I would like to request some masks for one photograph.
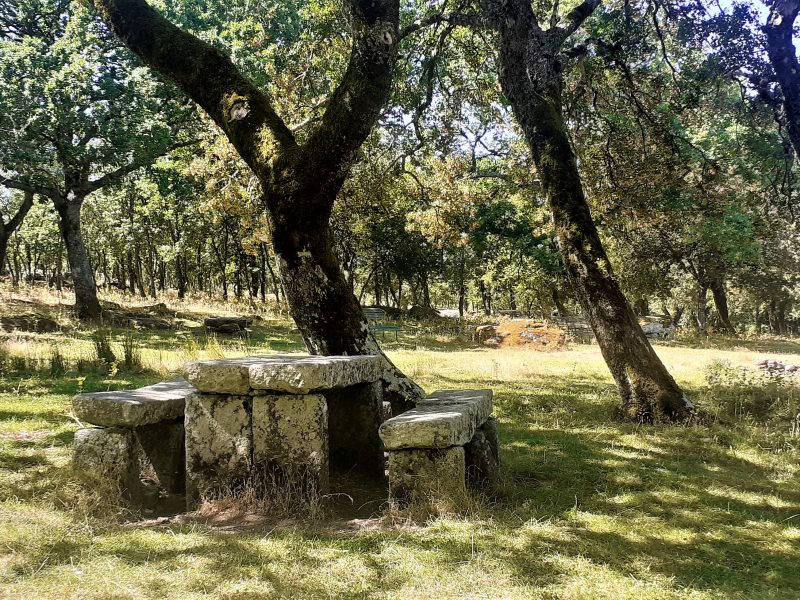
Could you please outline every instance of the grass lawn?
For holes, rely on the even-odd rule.
[[[718,399],[733,398],[744,408],[748,398],[705,384],[704,370],[715,358],[746,366],[763,353],[760,347],[727,343],[718,347],[658,346],[658,352],[695,401],[713,415],[726,413],[712,424],[690,427],[637,426],[616,419],[615,391],[596,346],[581,346],[555,353],[479,349],[442,334],[405,335],[390,346],[392,359],[426,388],[490,387],[495,390],[506,482],[503,495],[478,502],[467,511],[418,522],[379,512],[368,518],[279,519],[267,517],[232,520],[200,516],[163,522],[115,508],[100,489],[85,486],[70,470],[70,447],[77,424],[69,415],[71,397],[76,391],[136,386],[162,379],[188,358],[299,349],[299,340],[280,323],[266,323],[249,342],[199,343],[173,333],[137,334],[144,373],[79,374],[71,371],[53,378],[44,368],[0,375],[0,598],[173,598],[183,600],[198,598],[655,598],[800,598],[800,442],[788,421],[764,424],[744,410],[732,411]],[[92,349],[88,332],[5,337],[7,353],[41,359],[55,347],[72,359]],[[775,403],[797,413],[793,386],[776,388]],[[796,343],[774,343],[770,356],[798,361]]]

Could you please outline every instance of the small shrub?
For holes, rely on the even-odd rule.
[[[51,376],[56,377],[63,375],[67,370],[66,360],[59,347],[58,346],[54,346],[51,351],[49,362],[49,372]]]
[[[117,359],[111,347],[110,336],[108,331],[103,329],[97,329],[92,336],[92,340],[97,358],[100,362],[110,366],[110,365],[116,363]]]
[[[788,425],[796,420],[800,407],[800,380],[790,375],[765,373],[754,369],[733,366],[728,360],[714,360],[706,368],[705,377],[707,386],[706,399],[710,407],[716,408],[717,416],[729,419],[744,420],[764,425]]]

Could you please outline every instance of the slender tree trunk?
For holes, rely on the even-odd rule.
[[[561,296],[557,288],[554,284],[551,288],[551,297],[554,304],[558,313],[559,317],[563,317],[567,316],[567,311],[561,299]]]
[[[707,295],[708,287],[700,283],[696,297],[696,320],[698,328],[701,332],[707,332],[708,318]]]
[[[5,270],[7,250],[9,238],[9,236],[4,229],[0,229],[0,275],[2,275]]]
[[[98,299],[96,283],[90,259],[82,237],[80,218],[83,198],[76,198],[72,200],[58,199],[54,201],[55,207],[59,217],[59,228],[67,253],[67,257],[72,276],[75,296],[75,309],[79,319],[98,319],[102,313],[102,308]]]
[[[721,326],[726,330],[733,333],[734,329],[730,322],[729,307],[728,305],[727,294],[724,282],[722,279],[715,279],[711,284],[710,288]]]
[[[538,28],[528,0],[508,0],[505,18],[500,18],[500,81],[530,148],[548,201],[566,270],[620,393],[623,412],[630,418],[643,422],[684,419],[693,407],[655,353],[644,334],[614,275],[612,266],[605,252],[587,202],[562,113],[561,91],[563,86],[562,68],[558,56],[563,39]]]

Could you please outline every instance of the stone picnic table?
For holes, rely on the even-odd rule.
[[[274,481],[299,483],[312,494],[328,493],[330,472],[357,472],[375,479],[383,479],[387,463],[391,496],[407,500],[422,495],[464,492],[466,483],[477,488],[495,482],[498,462],[496,427],[492,418],[492,390],[454,390],[437,392],[419,402],[415,408],[392,418],[389,403],[383,401],[382,358],[378,356],[313,356],[298,354],[278,354],[229,359],[201,360],[186,364],[183,378],[134,390],[79,394],[72,400],[76,419],[93,425],[75,434],[74,467],[112,478],[129,499],[148,505],[162,498],[184,500],[190,510],[202,499],[233,492],[260,475],[271,474]]]

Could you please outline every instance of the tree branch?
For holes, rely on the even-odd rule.
[[[374,126],[389,96],[397,55],[399,12],[399,0],[347,0],[354,40],[347,70],[331,97],[320,123],[311,133],[301,152],[298,162],[301,171],[314,175],[316,186],[341,185],[357,152]]]
[[[583,2],[568,13],[565,17],[561,25],[556,28],[558,30],[559,36],[562,42],[568,38],[577,31],[586,20],[602,2],[602,0],[584,0]]]
[[[426,18],[415,21],[402,29],[399,36],[401,41],[420,30],[439,24],[446,24],[452,27],[467,27],[479,29],[493,29],[497,26],[487,15],[471,13],[455,13],[445,14],[441,13]]]
[[[0,186],[3,186],[7,188],[34,194],[46,195],[49,196],[51,191],[31,184],[23,181],[7,178],[1,175],[0,176]]]
[[[22,205],[20,207],[15,214],[7,224],[4,224],[0,218],[0,226],[5,230],[6,234],[9,234],[18,228],[29,211],[33,204],[34,194],[30,191],[25,191]]]
[[[89,181],[84,187],[85,195],[120,182],[123,178],[139,169],[151,164],[156,159],[161,157],[174,150],[196,144],[201,140],[194,139],[184,142],[180,142],[172,145],[160,153],[146,156],[118,168],[93,181]]]
[[[151,8],[145,0],[93,0],[94,6],[120,39],[147,64],[171,79],[205,110],[225,133],[249,166],[258,174],[263,176],[270,172],[273,161],[285,153],[295,151],[297,146],[294,136],[275,111],[268,97],[247,80],[224,53],[174,25]]]
[[[768,54],[783,95],[783,104],[788,126],[791,141],[797,155],[800,156],[800,67],[793,42],[793,34],[794,24],[800,11],[800,0],[775,0],[771,8],[764,30],[767,40],[767,46]]]

